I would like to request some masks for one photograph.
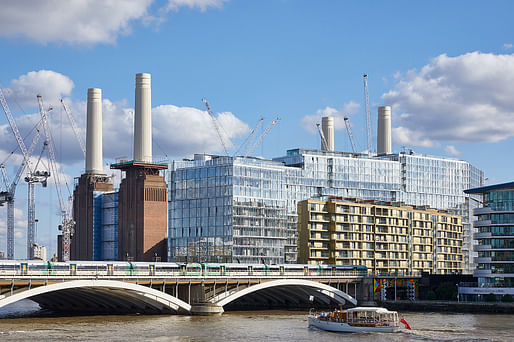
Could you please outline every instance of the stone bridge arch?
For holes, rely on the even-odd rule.
[[[190,313],[191,305],[179,299],[164,292],[141,285],[113,280],[75,280],[41,286],[17,292],[11,295],[0,298],[0,308],[24,299],[30,299],[36,302],[43,308],[58,311],[70,312],[77,311],[85,313],[135,313],[139,312],[150,313],[179,312]]]
[[[221,308],[230,303],[250,294],[269,289],[279,289],[283,291],[279,294],[266,294],[275,298],[284,296],[292,298],[297,298],[301,296],[307,297],[311,295],[319,300],[328,304],[333,301],[339,304],[344,304],[347,302],[357,306],[357,300],[346,293],[331,286],[318,282],[301,279],[281,279],[268,281],[241,289],[234,289],[230,291],[222,293],[210,299],[210,303]]]

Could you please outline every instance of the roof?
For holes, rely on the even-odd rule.
[[[390,311],[385,308],[379,307],[357,307],[346,310],[349,312],[368,312],[387,313],[391,313],[395,311]]]
[[[158,169],[160,170],[169,168],[167,163],[157,163],[141,161],[133,160],[129,160],[131,161],[121,161],[117,163],[109,165],[111,169],[126,169],[136,167],[151,169]]]
[[[486,186],[475,188],[464,190],[464,193],[468,194],[472,194],[483,193],[496,190],[507,189],[514,189],[514,182],[507,182],[509,183],[504,183]]]

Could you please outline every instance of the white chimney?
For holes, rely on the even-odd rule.
[[[134,131],[134,160],[152,163],[152,137],[151,102],[151,75],[147,73],[140,73],[136,75],[135,104]]]
[[[327,144],[326,149],[326,151],[334,151],[334,118],[332,117],[322,117],[322,131]],[[323,141],[322,143],[322,151],[324,146]]]
[[[377,139],[377,155],[386,154],[392,154],[391,127],[391,106],[379,106],[378,109],[378,116]]]
[[[102,145],[102,91],[98,88],[88,88],[87,113],[87,122],[86,145],[86,164],[85,166],[87,174],[103,174]]]

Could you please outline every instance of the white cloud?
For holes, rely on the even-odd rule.
[[[152,108],[153,144],[153,156],[184,157],[198,152],[221,153],[223,149],[209,114],[203,110],[187,107],[180,107],[169,104]],[[44,102],[45,106],[52,105],[53,110],[49,112],[49,120],[55,145],[57,161],[65,165],[74,164],[84,169],[84,157],[66,114],[64,112],[62,105],[58,99],[62,96],[71,94],[74,82],[64,75],[53,71],[45,71],[31,72],[11,82],[11,89],[8,93],[17,95],[6,98],[11,106],[13,101],[20,102],[32,100],[38,91],[50,88],[51,92],[44,93],[44,98],[52,99]],[[103,98],[103,147],[104,159],[131,159],[133,150],[133,109],[125,100],[116,102]],[[217,114],[218,123],[223,129],[225,143],[231,148],[230,142],[250,132],[248,125],[229,112]],[[8,160],[7,165],[19,165],[22,159],[17,148],[17,144],[9,125],[5,122],[0,127],[0,162],[5,160],[11,152],[16,151]],[[40,119],[40,113],[31,113],[15,117],[16,122],[21,134],[25,139],[25,144],[29,146],[36,126]],[[85,143],[86,109],[86,101],[73,101],[69,98],[64,98],[65,102],[68,106],[76,122],[80,135]],[[41,150],[41,145],[34,150],[33,157],[37,158]],[[39,142],[44,140],[43,132]],[[67,181],[71,181],[71,177],[67,176]]]
[[[154,156],[160,153],[155,149],[155,145],[159,145],[161,149],[170,156],[181,156],[204,152],[208,153],[223,152],[223,148],[214,126],[211,118],[207,112],[195,108],[187,107],[179,107],[172,105],[162,105],[152,109],[153,129],[154,145]],[[229,142],[248,133],[250,129],[248,125],[240,120],[233,114],[229,112],[224,112],[217,115],[217,120],[220,126],[224,141],[230,150],[232,146]]]
[[[168,11],[178,11],[180,7],[187,7],[191,9],[198,9],[204,13],[208,8],[221,8],[224,2],[226,2],[229,0],[168,0],[168,5],[164,8]]]
[[[348,103],[344,104],[340,110],[327,106],[326,108],[317,110],[315,114],[304,116],[301,120],[302,125],[308,132],[313,133],[317,132],[316,124],[321,122],[321,118],[325,116],[330,116],[334,117],[334,130],[345,130],[344,117],[355,114],[359,111],[360,104],[351,101]]]
[[[3,90],[6,97],[10,102],[15,103],[23,108],[38,108],[37,95],[41,95],[44,103],[48,104],[53,103],[54,105],[58,103],[60,98],[70,95],[74,87],[74,83],[69,77],[57,72],[49,70],[30,71],[29,72],[12,81],[9,88]]]
[[[393,134],[394,144],[429,147],[438,146],[443,141],[456,143],[495,142],[514,136],[514,98],[511,94],[511,86],[514,81],[514,55],[499,55],[487,53],[474,52],[450,58],[444,54],[435,58],[420,70],[410,70],[398,80],[394,88],[382,96],[385,104],[393,105]]]
[[[145,25],[164,21],[166,13],[173,11],[177,11],[182,7],[199,10],[203,12],[211,8],[221,8],[226,0],[170,0],[154,14],[150,13],[153,0],[98,0],[76,1],[46,0],[31,1],[9,0],[3,0],[0,15],[0,36],[7,37],[24,37],[41,44],[46,44],[52,42],[59,42],[77,45],[81,44],[90,45],[101,43],[114,44],[120,35],[130,34],[132,24],[137,21],[141,21]]]
[[[502,47],[503,49],[504,50],[509,50],[513,48],[513,44],[509,43],[505,43],[505,45],[504,43]]]
[[[460,155],[461,153],[461,152],[457,150],[455,146],[451,145],[447,145],[444,150],[445,150],[445,152],[451,155],[456,156]]]
[[[102,0],[74,1],[46,0],[32,1],[4,0],[2,4],[2,11],[0,11],[0,35],[7,37],[23,36],[42,44],[54,41],[77,44],[114,43],[119,35],[130,33],[130,21],[146,18],[148,8],[153,0],[112,0],[108,1]]]

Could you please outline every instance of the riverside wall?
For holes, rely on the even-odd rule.
[[[514,303],[506,303],[496,302],[492,303],[486,302],[468,302],[446,301],[417,301],[399,300],[397,301],[388,301],[378,302],[378,305],[388,309],[398,311],[437,312],[469,313],[481,313],[504,314],[514,314]]]

